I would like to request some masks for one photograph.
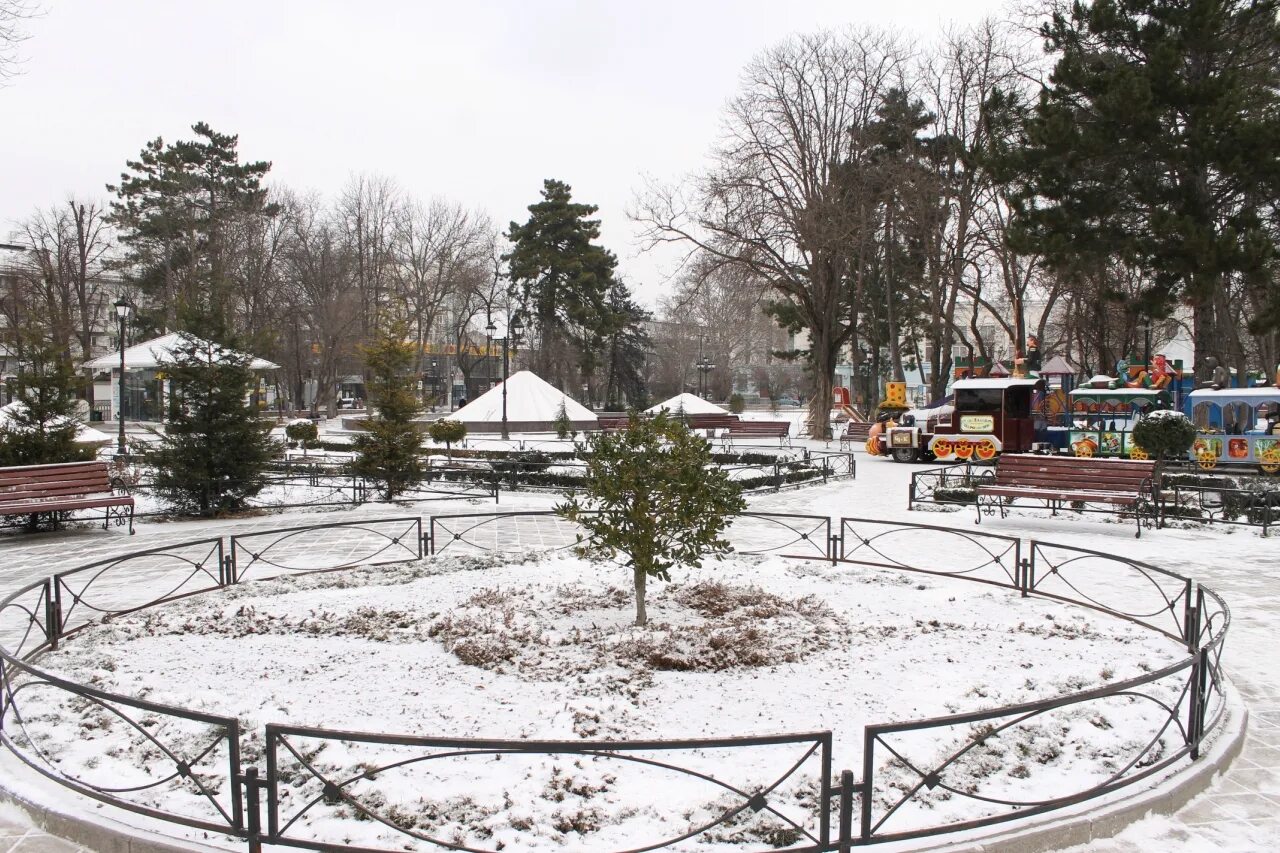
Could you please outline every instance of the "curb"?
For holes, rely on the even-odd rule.
[[[1233,686],[1229,689],[1223,723],[1201,758],[1175,771],[1154,787],[1130,793],[1117,792],[1111,800],[1092,801],[1062,810],[1070,814],[1050,813],[1016,827],[1003,826],[994,833],[975,830],[951,841],[925,840],[923,846],[890,843],[875,846],[886,851],[912,850],[927,853],[1042,853],[1110,837],[1150,814],[1173,814],[1209,787],[1216,777],[1227,769],[1244,747],[1249,711]],[[95,851],[112,853],[225,853],[230,849],[170,838],[102,816],[70,812],[68,806],[88,800],[57,797],[57,806],[39,802],[27,793],[35,786],[21,784],[8,767],[0,768],[0,800],[12,803],[25,810],[35,825],[46,832]]]

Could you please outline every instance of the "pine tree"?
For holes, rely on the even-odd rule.
[[[277,207],[266,202],[267,191],[259,184],[272,165],[268,162],[239,163],[237,136],[218,133],[202,121],[191,127],[197,138],[166,145],[159,137],[147,143],[138,160],[128,162],[119,184],[106,187],[118,197],[112,204],[111,220],[120,230],[120,241],[127,251],[120,266],[133,286],[147,297],[134,322],[143,332],[177,328],[229,345],[233,318],[233,271],[237,229],[250,218],[275,216]]]
[[[722,470],[713,465],[709,443],[663,412],[649,419],[632,414],[626,431],[594,433],[588,440],[586,470],[582,495],[571,495],[556,511],[587,531],[578,539],[583,553],[611,559],[621,551],[633,571],[637,625],[647,625],[646,588],[649,577],[670,580],[669,571],[680,564],[697,569],[705,557],[729,552],[731,546],[720,536],[735,515],[746,507],[739,486]]]
[[[29,342],[23,351],[27,364],[18,376],[15,400],[8,409],[8,417],[0,428],[0,465],[24,465],[47,464],[91,460],[95,454],[92,448],[76,444],[75,439],[79,429],[75,416],[75,391],[79,382],[71,363],[59,349],[43,336]]]
[[[1223,318],[1215,318],[1215,301],[1227,277],[1240,276],[1250,288],[1268,288],[1267,268],[1276,256],[1275,200],[1280,192],[1280,3],[1275,0],[1097,0],[1063,6],[1041,27],[1047,51],[1058,55],[1052,77],[1025,121],[1026,149],[1017,153],[1024,182],[1018,223],[1023,245],[1044,253],[1056,265],[1067,270],[1091,258],[1119,258],[1150,273],[1153,283],[1134,311],[1152,317],[1164,317],[1181,298],[1195,305],[1196,360],[1225,354],[1215,337]],[[1274,311],[1260,321],[1280,326],[1280,298],[1272,291]]]
[[[645,325],[652,315],[633,301],[627,288],[622,282],[616,281],[607,295],[611,321],[605,338],[606,380],[605,396],[607,409],[614,411],[644,407],[648,396],[644,372],[648,354],[653,345]]]
[[[404,326],[395,326],[362,349],[368,374],[369,410],[365,431],[353,441],[357,456],[353,467],[357,474],[376,484],[382,496],[389,501],[420,482],[424,475],[419,453],[422,439],[413,419],[421,412],[414,390],[413,349],[407,342]]]
[[[249,398],[258,381],[249,366],[252,357],[218,344],[183,335],[164,371],[173,393],[163,436],[147,455],[147,461],[156,469],[156,490],[182,513],[206,516],[239,510],[264,487],[264,470],[279,448],[270,437],[270,424],[259,417]]]
[[[571,188],[558,180],[544,180],[543,200],[529,207],[530,217],[524,225],[511,222],[506,236],[514,245],[502,259],[508,263],[513,294],[528,312],[532,327],[540,339],[532,366],[533,371],[550,379],[553,367],[575,360],[582,376],[589,376],[594,370],[598,350],[612,320],[607,297],[614,283],[615,255],[592,242],[599,238],[599,220],[587,219],[598,210],[596,206],[571,202]],[[558,383],[564,387],[569,377],[561,376]]]

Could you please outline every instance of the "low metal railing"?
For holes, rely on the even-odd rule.
[[[463,775],[474,761],[544,762],[571,755],[631,769],[635,790],[653,793],[661,810],[662,773],[694,778],[724,796],[720,807],[669,833],[616,849],[651,850],[753,820],[769,820],[775,849],[821,851],[938,835],[1022,818],[1102,796],[1199,755],[1200,745],[1226,713],[1222,651],[1231,613],[1220,596],[1185,576],[1148,564],[1070,546],[926,525],[784,513],[745,513],[734,520],[728,534],[741,552],[928,574],[996,586],[1023,596],[1083,607],[1172,639],[1187,650],[1182,658],[1141,676],[1042,700],[924,719],[865,725],[859,781],[850,770],[834,774],[830,732],[672,741],[537,741],[452,738],[267,725],[264,738],[252,733],[255,754],[264,743],[265,772],[240,766],[243,732],[234,718],[192,711],[71,682],[37,667],[41,655],[98,620],[221,588],[302,573],[403,563],[442,553],[571,548],[578,543],[578,527],[550,511],[417,516],[292,527],[184,543],[96,561],[27,585],[0,600],[0,743],[36,771],[80,793],[139,814],[244,839],[252,852],[265,843],[321,850],[393,850],[407,843],[466,850],[483,850],[408,824],[389,808],[389,789],[428,790],[443,784],[438,767]],[[1040,772],[1033,793],[1015,772],[976,775],[972,768],[1000,761],[1001,750],[1031,730],[1118,706],[1139,707],[1123,754],[1094,774]],[[88,712],[129,745],[87,760],[82,744],[75,762],[58,755],[57,714],[25,713],[29,696],[74,716]],[[774,753],[748,764],[760,772],[749,779],[730,780],[722,770],[743,764],[715,759],[747,749]],[[365,820],[395,831],[398,842],[376,847],[350,840],[355,824]],[[314,759],[326,742],[361,760],[330,766]]]

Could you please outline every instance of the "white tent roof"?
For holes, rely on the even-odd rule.
[[[655,414],[664,409],[672,414],[682,410],[687,414],[727,414],[726,410],[693,394],[687,393],[682,393],[646,410],[646,413]]]
[[[208,342],[188,333],[175,332],[125,348],[125,369],[154,369],[162,365],[175,362],[174,352],[181,345],[184,338],[201,346],[208,345]],[[82,365],[85,369],[104,370],[120,367],[120,352],[115,352],[90,361]],[[262,358],[253,357],[249,365],[251,370],[269,370],[276,369],[280,366]]]
[[[512,422],[552,422],[558,417],[562,401],[568,418],[572,422],[597,421],[597,416],[579,403],[573,400],[530,371],[519,371],[506,379],[507,395],[507,419]],[[484,422],[500,422],[502,418],[502,385],[501,383],[447,417],[452,420],[475,423]]]

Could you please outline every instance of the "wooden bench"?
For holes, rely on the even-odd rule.
[[[727,427],[725,435],[725,448],[732,448],[735,439],[778,438],[780,445],[790,446],[790,439],[789,434],[791,425],[789,421],[763,421],[741,420]]]
[[[729,428],[741,422],[738,415],[718,413],[703,413],[699,414],[686,414],[685,419],[686,424],[690,430],[706,430],[709,438],[716,431]]]
[[[603,431],[616,431],[628,429],[629,421],[629,417],[623,416],[621,417],[598,417],[597,422],[598,428]]]
[[[869,437],[870,428],[874,425],[870,422],[851,421],[846,424],[845,428],[838,437],[841,450],[850,450],[852,445],[865,445]]]
[[[976,488],[977,524],[983,513],[993,514],[998,507],[1003,518],[1008,505],[1020,497],[1041,500],[1055,513],[1066,504],[1105,504],[1110,508],[1131,508],[1138,523],[1137,536],[1140,538],[1144,517],[1149,525],[1158,503],[1156,491],[1158,480],[1157,462],[1116,459],[1103,459],[1027,454],[1003,454],[997,460],[994,483]]]
[[[0,468],[0,516],[30,515],[30,526],[35,527],[41,515],[48,515],[56,527],[62,513],[83,509],[105,509],[104,530],[113,519],[119,525],[128,524],[129,532],[133,534],[134,500],[131,496],[115,493],[106,461],[96,461]]]

